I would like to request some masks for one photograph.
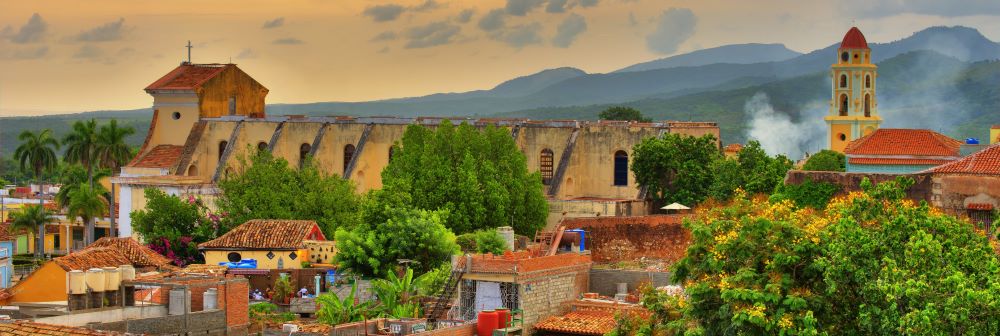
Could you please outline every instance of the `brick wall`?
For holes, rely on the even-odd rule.
[[[653,215],[651,216],[617,217],[596,217],[567,219],[560,223],[568,229],[582,229],[586,231],[585,246],[590,251],[595,262],[612,262],[636,260],[643,257],[674,262],[683,257],[687,248],[690,244],[691,238],[690,232],[682,226],[684,215]]]
[[[477,330],[475,324],[465,324],[463,325],[457,326],[420,333],[419,335],[436,336],[471,336],[476,335]]]
[[[237,334],[241,330],[245,333],[249,324],[249,285],[246,279],[239,277],[227,276],[227,282],[223,289],[219,292],[219,297],[225,299],[225,304],[219,307],[225,307],[226,315],[226,324],[231,334]]]
[[[564,269],[557,273],[553,271],[545,272],[536,272],[532,274],[519,275],[520,293],[520,306],[524,313],[524,324],[528,328],[540,320],[550,316],[563,314],[569,311],[569,303],[575,300],[588,290],[589,271],[590,265],[587,264]]]
[[[868,178],[871,182],[876,184],[882,182],[894,180],[897,176],[904,176],[914,179],[915,184],[907,190],[907,197],[916,201],[931,201],[931,191],[932,183],[930,174],[896,174],[862,173],[826,172],[790,170],[786,175],[785,180],[785,184],[800,184],[809,179],[816,182],[827,182],[841,186],[841,194],[844,194],[855,191],[860,191],[860,184],[864,178]]]

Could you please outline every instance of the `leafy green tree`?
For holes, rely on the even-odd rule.
[[[508,250],[507,244],[503,237],[495,230],[481,230],[476,232],[475,233],[475,244],[477,253],[491,253],[495,255],[500,255],[504,253],[504,251]]]
[[[476,232],[471,232],[456,236],[456,244],[458,244],[462,252],[473,253],[477,251],[476,240],[477,235]]]
[[[809,207],[820,210],[825,209],[830,200],[841,190],[840,186],[832,183],[824,182],[815,182],[808,178],[807,180],[799,184],[783,184],[776,188],[775,193],[770,196],[769,200],[772,202],[779,202],[785,200],[789,200],[795,203],[799,207]]]
[[[36,238],[36,247],[34,252],[37,259],[41,259],[44,255],[44,234],[45,230],[44,226],[55,221],[53,213],[46,209],[41,205],[33,205],[26,205],[17,211],[10,214],[12,218],[11,228],[15,230],[24,229],[34,234]]]
[[[71,193],[83,185],[87,185],[88,178],[86,170],[81,166],[77,164],[66,164],[61,166],[59,174],[59,181],[62,185],[54,198],[57,204],[64,208],[68,207]],[[99,169],[94,174],[95,179],[99,179],[110,176],[110,171],[106,169]],[[100,184],[95,184],[94,189],[104,196],[109,192]]]
[[[623,121],[652,122],[652,120],[643,116],[640,111],[631,107],[621,106],[616,106],[605,109],[598,115],[601,120],[618,120]]]
[[[208,214],[205,206],[198,200],[192,197],[185,200],[173,195],[169,195],[156,188],[145,188],[144,193],[147,203],[145,209],[132,211],[131,215],[133,228],[140,235],[150,248],[169,258],[178,266],[195,263],[203,262],[203,257],[197,249],[197,244],[216,238],[219,234],[219,220],[214,215]]]
[[[824,149],[814,155],[810,156],[802,168],[803,170],[812,171],[831,171],[844,172],[846,169],[846,159],[844,154],[836,151],[828,150]]]
[[[81,184],[69,194],[69,201],[67,205],[67,216],[70,218],[80,217],[85,225],[85,244],[88,245],[95,241],[95,222],[96,218],[106,214],[108,209],[108,201],[100,191],[85,184]]]
[[[707,197],[713,180],[713,173],[708,167],[721,156],[714,137],[710,135],[699,137],[677,134],[666,134],[662,137],[645,139],[635,146],[631,168],[636,177],[637,183],[647,189],[656,204],[667,204],[675,202],[690,205],[698,204]]]
[[[338,252],[335,259],[340,268],[349,270],[367,276],[382,276],[394,270],[399,260],[405,259],[414,261],[411,267],[419,274],[427,272],[450,260],[451,256],[459,251],[454,234],[445,227],[447,212],[442,210],[434,211],[393,208],[382,208],[386,221],[382,223],[364,222],[349,230],[341,227],[335,234]]]
[[[758,141],[753,140],[742,148],[735,159],[731,159],[720,156],[713,164],[714,180],[710,189],[710,195],[719,200],[728,200],[736,188],[741,188],[745,191],[752,194],[771,194],[777,186],[781,185],[786,174],[793,164],[785,155],[778,155],[774,157],[768,156]]]
[[[333,237],[337,228],[344,226],[351,227],[358,220],[356,215],[359,204],[354,185],[349,181],[337,176],[326,175],[320,171],[310,162],[305,164],[302,169],[291,168],[286,160],[273,157],[269,151],[247,150],[253,156],[240,158],[241,168],[225,177],[218,184],[221,194],[216,202],[218,208],[226,218],[223,222],[220,234],[251,219],[285,219],[316,220],[327,237]]]
[[[435,130],[419,125],[412,125],[407,128],[399,144],[395,147],[393,159],[382,173],[382,179],[385,190],[406,195],[408,199],[405,206],[419,209],[436,210],[446,210],[448,214],[446,227],[459,234],[511,224],[519,234],[531,234],[544,226],[547,216],[547,206],[539,173],[528,173],[525,155],[521,153],[511,137],[508,129],[489,126],[480,131],[465,122],[457,127],[444,120]]]
[[[905,190],[913,180],[901,178],[874,186],[866,180],[862,184],[863,192],[835,198],[824,211],[797,208],[789,201],[771,203],[748,197],[744,192],[737,193],[729,206],[709,210],[684,225],[692,232],[692,242],[685,257],[674,266],[674,280],[685,284],[685,295],[649,306],[657,315],[645,329],[687,334],[870,335],[921,335],[996,334],[1000,328],[1000,262],[990,241],[967,221],[943,214],[925,203],[917,205],[905,198]]]
[[[64,154],[64,160],[69,163],[78,163],[87,169],[88,179],[88,185],[94,186],[93,171],[96,159],[96,152],[98,144],[98,129],[96,120],[92,119],[88,121],[76,121],[73,125],[71,132],[64,136],[63,143],[66,147]]]

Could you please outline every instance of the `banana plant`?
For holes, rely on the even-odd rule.
[[[317,318],[320,323],[331,325],[337,325],[347,323],[361,321],[367,317],[372,306],[372,302],[370,301],[359,303],[355,302],[358,286],[356,280],[352,285],[351,292],[342,299],[338,297],[335,293],[328,293],[320,295],[316,300],[320,306],[317,312]]]

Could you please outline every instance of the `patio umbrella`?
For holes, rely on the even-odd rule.
[[[689,210],[690,208],[681,204],[677,203],[672,203],[661,208],[661,209],[666,210]]]

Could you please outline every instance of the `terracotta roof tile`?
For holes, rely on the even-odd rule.
[[[582,335],[603,335],[613,330],[617,325],[616,317],[614,311],[604,310],[578,310],[566,314],[562,316],[552,316],[534,325],[536,329],[552,332]],[[648,311],[644,314],[640,313],[635,313],[644,316],[648,316]]]
[[[218,238],[199,245],[199,249],[283,249],[288,250],[305,248],[304,240],[326,240],[315,221],[303,220],[271,220],[255,219],[247,222],[235,228]]]
[[[986,211],[993,210],[993,205],[989,203],[971,203],[966,206],[967,209],[972,210],[984,210]]]
[[[856,27],[852,27],[845,35],[840,46],[841,49],[869,49],[865,38],[861,31]]]
[[[131,237],[118,238],[110,237],[103,237],[91,244],[88,248],[109,248],[118,252],[130,260],[132,265],[138,267],[160,267],[172,264],[172,261],[166,257],[141,244]]]
[[[906,158],[849,158],[848,162],[852,164],[875,165],[939,165],[955,161],[953,160],[925,159]]]
[[[84,271],[92,268],[111,267],[116,267],[123,265],[130,264],[131,261],[126,256],[115,249],[102,247],[103,248],[91,248],[89,247],[83,250],[71,253],[68,255],[51,260],[66,271],[75,270],[79,270]]]
[[[956,173],[969,174],[992,175],[1000,175],[1000,144],[994,144],[980,151],[967,156],[959,160],[929,169],[925,172],[940,173]]]
[[[962,142],[930,130],[918,129],[878,129],[872,133],[849,143],[845,149],[845,154],[850,155],[904,155],[927,156],[960,156],[959,152]]]
[[[3,224],[1,225],[0,226],[0,242],[5,241],[11,241],[13,238],[10,232],[10,225],[8,224]]]
[[[139,159],[129,166],[141,168],[171,168],[177,164],[183,152],[184,146],[176,145],[158,145],[147,152]]]
[[[724,152],[729,153],[736,153],[740,151],[743,147],[741,144],[737,143],[731,143],[733,144],[726,145],[724,148]]]
[[[125,334],[114,332],[93,330],[85,328],[56,325],[40,323],[23,320],[19,320],[11,323],[4,323],[0,324],[0,335],[34,335],[57,336],[90,336],[113,335],[123,335]]]
[[[227,67],[235,65],[211,64],[182,64],[144,89],[146,90],[192,90],[200,88],[201,85],[223,72]]]

